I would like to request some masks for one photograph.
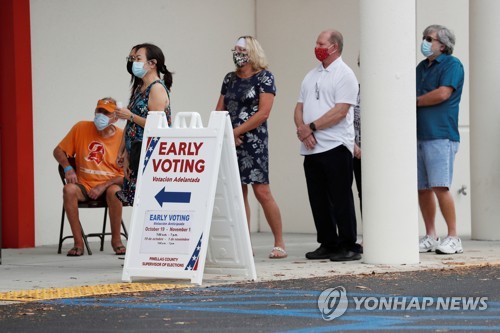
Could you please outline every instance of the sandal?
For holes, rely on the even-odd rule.
[[[126,254],[126,250],[125,246],[121,245],[119,246],[113,247],[114,252],[115,250],[115,255],[124,255]]]
[[[72,257],[82,256],[84,253],[83,249],[78,247],[73,247],[68,251],[67,256]]]
[[[283,259],[287,257],[287,253],[283,248],[279,247],[273,247],[273,248],[270,253],[269,256],[270,259]]]

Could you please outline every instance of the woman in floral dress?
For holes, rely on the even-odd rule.
[[[119,118],[127,120],[121,147],[119,157],[123,159],[123,164],[125,176],[123,190],[117,193],[120,200],[126,205],[133,205],[137,176],[137,169],[139,161],[141,144],[143,139],[144,129],[146,122],[147,115],[150,110],[164,110],[169,124],[171,115],[170,106],[170,90],[172,83],[172,73],[168,71],[165,65],[165,58],[161,49],[152,44],[145,43],[133,47],[136,49],[131,70],[134,76],[138,79],[140,83],[133,92],[128,107],[120,109],[116,112]]]
[[[227,74],[224,78],[216,110],[228,110],[231,120],[236,148],[248,225],[250,221],[250,208],[248,200],[248,185],[252,185],[255,196],[261,205],[274,237],[274,246],[270,253],[268,258],[285,258],[287,255],[282,234],[282,224],[280,210],[272,195],[269,184],[269,178],[268,133],[267,120],[270,114],[276,91],[273,74],[267,70],[268,64],[262,48],[256,39],[250,36],[244,36],[239,38],[233,50],[233,60],[236,66],[236,70]]]

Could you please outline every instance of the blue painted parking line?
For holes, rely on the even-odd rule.
[[[394,330],[392,331],[415,330],[429,330],[500,331],[500,302],[488,301],[487,308],[481,311],[475,310],[438,310],[429,308],[420,310],[396,309],[387,310],[377,309],[356,308],[354,301],[348,300],[347,311],[341,316],[330,321],[324,321],[318,307],[318,298],[321,292],[312,290],[278,290],[213,287],[189,289],[189,292],[194,294],[177,296],[173,294],[179,291],[164,291],[155,296],[142,297],[138,296],[102,298],[85,298],[53,300],[44,303],[67,305],[120,308],[133,309],[154,309],[166,311],[210,312],[239,315],[287,317],[307,319],[307,328],[281,331],[289,333],[316,332]],[[363,293],[349,293],[349,297],[392,297],[389,295]],[[417,298],[421,300],[424,298],[405,295],[401,295],[397,297]],[[231,293],[213,295],[207,294],[207,290],[211,293]]]

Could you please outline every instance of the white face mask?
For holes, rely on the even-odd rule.
[[[103,130],[111,124],[109,124],[110,118],[105,115],[101,113],[97,113],[95,116],[94,121],[94,123],[96,127],[99,131]]]

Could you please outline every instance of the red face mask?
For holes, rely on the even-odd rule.
[[[330,55],[328,52],[328,50],[334,45],[332,44],[331,46],[327,48],[323,48],[317,47],[315,49],[315,55],[317,59],[321,62],[325,60]]]

